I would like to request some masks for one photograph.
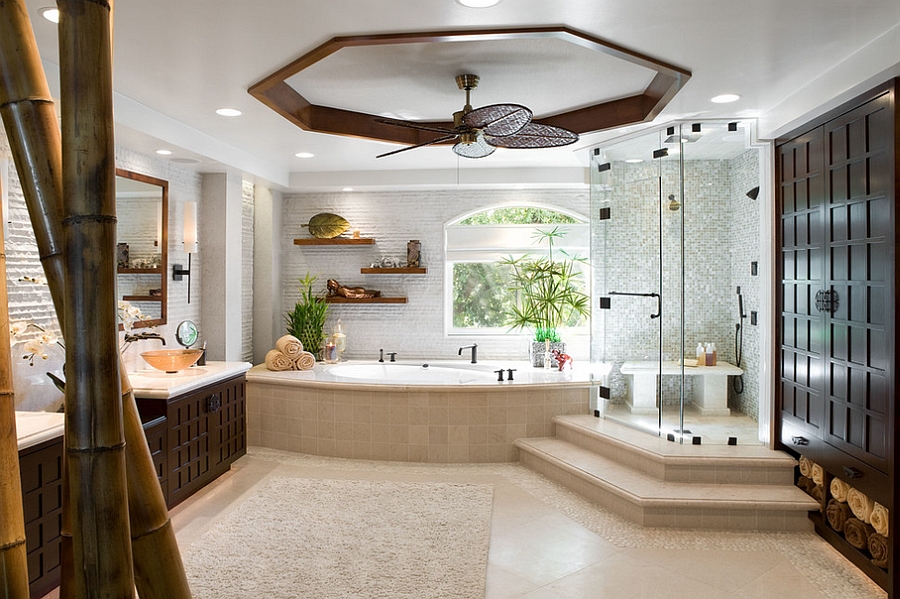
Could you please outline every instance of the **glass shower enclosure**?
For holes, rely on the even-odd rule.
[[[593,290],[596,299],[592,320],[591,362],[606,365],[609,373],[598,413],[678,443],[757,443],[758,389],[747,384],[753,360],[748,360],[749,310],[757,299],[759,235],[751,230],[759,225],[758,207],[748,193],[759,184],[759,152],[749,146],[749,133],[737,122],[678,123],[590,150]]]

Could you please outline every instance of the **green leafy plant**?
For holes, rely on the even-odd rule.
[[[292,310],[285,314],[287,332],[299,339],[305,349],[320,358],[326,335],[324,329],[327,316],[328,306],[322,294],[315,294],[312,287],[318,278],[307,273],[305,277],[300,280],[301,297]]]
[[[512,267],[513,289],[518,297],[515,305],[509,308],[506,314],[508,324],[514,329],[533,329],[535,342],[560,342],[558,328],[565,326],[573,326],[590,313],[590,298],[585,292],[585,283],[581,266],[587,260],[577,256],[571,256],[563,250],[557,250],[554,256],[554,241],[564,236],[566,232],[558,227],[548,230],[539,230],[535,235],[535,243],[547,243],[548,254],[537,257],[527,254],[517,258],[509,257],[501,262]]]

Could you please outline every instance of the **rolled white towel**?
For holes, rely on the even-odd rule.
[[[799,459],[799,467],[801,475],[811,479],[812,469],[812,461],[808,458],[802,455]]]
[[[265,364],[268,370],[273,371],[282,371],[291,370],[293,367],[293,361],[280,351],[276,349],[273,349],[268,352],[265,358]]]
[[[870,517],[870,523],[876,532],[881,535],[887,537],[889,529],[889,510],[875,501]]]
[[[871,515],[874,505],[873,500],[855,488],[851,488],[848,493],[848,503],[854,516],[865,523],[870,523]]]
[[[312,369],[315,365],[315,356],[309,352],[303,351],[293,362],[293,369],[302,371]]]
[[[824,485],[824,471],[821,465],[817,464],[813,464],[810,478],[814,481],[816,485]]]
[[[849,492],[850,486],[839,478],[833,478],[830,485],[831,496],[839,502],[847,502],[847,497]]]
[[[302,343],[295,337],[291,335],[286,335],[279,338],[276,342],[276,348],[291,360],[295,360],[304,350]]]

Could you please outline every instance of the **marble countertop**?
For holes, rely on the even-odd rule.
[[[129,379],[134,391],[134,397],[148,399],[168,399],[247,372],[252,364],[245,362],[225,362],[211,361],[202,366],[194,366],[176,373],[168,373],[150,368],[129,373]]]
[[[64,414],[55,412],[39,412],[15,411],[18,446],[19,451],[47,440],[62,436],[64,428]]]

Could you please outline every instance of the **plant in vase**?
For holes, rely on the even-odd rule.
[[[328,306],[323,296],[324,292],[316,295],[313,291],[313,285],[318,278],[307,273],[304,279],[300,280],[301,297],[292,310],[285,314],[287,332],[300,340],[305,350],[313,354],[320,360],[326,335],[324,329],[327,316]]]
[[[582,267],[588,261],[582,257],[571,256],[563,250],[554,248],[554,241],[564,236],[566,232],[558,227],[548,230],[540,230],[535,235],[535,243],[547,245],[547,254],[538,256],[524,255],[517,258],[509,257],[501,261],[512,269],[511,275],[516,301],[506,314],[508,324],[514,329],[530,329],[534,331],[531,353],[532,363],[534,367],[544,367],[545,358],[552,350],[565,351],[565,345],[560,338],[559,329],[565,326],[573,326],[590,313],[590,298],[584,291],[586,287]]]

